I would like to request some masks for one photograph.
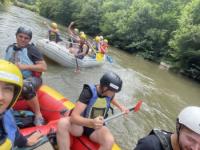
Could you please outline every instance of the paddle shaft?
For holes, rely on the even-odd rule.
[[[104,123],[107,123],[116,118],[120,117],[126,113],[124,112],[120,112],[122,113],[119,113],[108,118],[104,119]],[[133,111],[135,107],[132,107],[127,110],[132,111]]]
[[[94,51],[95,54],[97,54],[96,50],[95,50],[92,45],[88,40],[87,43],[88,43],[90,48]]]
[[[78,61],[75,55],[76,65],[76,71],[79,71],[80,69],[78,63]]]
[[[132,111],[136,112],[139,111],[140,108],[142,104],[142,100],[139,100],[135,106],[133,107],[128,108],[129,112]],[[105,124],[110,121],[121,116],[125,114],[127,112],[122,112],[118,114],[117,114],[106,119],[104,121]]]

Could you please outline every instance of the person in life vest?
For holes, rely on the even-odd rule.
[[[70,117],[66,117],[59,120],[58,125],[57,139],[59,150],[69,150],[70,147],[69,134],[70,133],[75,136],[87,135],[92,141],[100,144],[100,150],[111,150],[114,143],[114,137],[106,126],[104,126],[104,118],[108,117],[108,112],[111,103],[124,112],[128,113],[128,109],[123,106],[117,102],[114,98],[116,93],[120,91],[122,87],[122,81],[120,77],[116,73],[112,72],[108,72],[103,75],[100,80],[100,84],[94,85],[93,84],[89,85],[85,84],[79,98],[73,111],[72,112]]]
[[[70,49],[69,48],[70,53],[74,54],[76,58],[81,59],[85,58],[83,57],[87,55],[89,50],[89,46],[86,40],[87,38],[85,34],[81,34],[80,37],[79,44],[77,45],[80,45],[76,48],[74,47]]]
[[[84,33],[80,35],[79,47],[78,51],[75,55],[76,58],[83,59],[85,55],[86,56],[87,55],[89,50],[89,46],[86,40],[87,38],[85,34]]]
[[[167,132],[162,130],[155,129],[147,136],[139,140],[135,149],[133,150],[200,150],[200,107],[194,106],[188,106],[182,110],[178,116],[176,124],[176,132],[174,133]]]
[[[78,44],[80,40],[79,34],[79,30],[75,27],[75,25],[76,27],[75,22],[71,22],[67,29],[67,32],[70,37],[70,44],[69,48],[76,47],[77,47]]]
[[[52,23],[51,24],[50,28],[48,32],[49,40],[52,41],[56,42],[57,43],[63,40],[60,38],[60,33],[58,27],[58,25],[54,22]]]
[[[23,27],[19,27],[16,33],[16,42],[18,42],[11,45],[6,49],[5,58],[7,60],[17,65],[18,67],[21,71],[23,75],[24,81],[24,86],[23,86],[21,98],[22,98],[26,99],[28,104],[32,109],[35,113],[35,122],[34,120],[35,125],[40,125],[44,124],[44,120],[40,111],[40,108],[36,92],[39,87],[41,86],[42,82],[41,73],[47,70],[47,66],[45,61],[44,60],[42,55],[33,44],[29,44],[32,38],[32,32],[30,29]]]
[[[102,54],[106,54],[107,53],[108,45],[108,40],[106,39],[104,39],[101,44],[100,47],[100,51]]]
[[[101,38],[100,40],[100,36],[96,36],[94,40],[93,47],[95,48],[96,52],[100,52],[100,46],[101,48],[100,42]]]
[[[0,59],[0,150],[10,150],[16,146],[18,147],[31,146],[39,141],[39,138],[43,135],[39,134],[36,136],[30,136],[28,139],[21,134],[20,133],[15,121],[13,117],[11,108],[14,104],[18,98],[21,92],[23,84],[23,78],[21,72],[16,65],[13,64],[7,61]]]

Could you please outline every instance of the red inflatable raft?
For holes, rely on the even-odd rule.
[[[58,92],[51,88],[45,85],[43,85],[37,92],[39,100],[41,111],[44,118],[47,123],[48,124],[46,124],[42,126],[37,126],[25,128],[20,130],[21,131],[23,135],[27,135],[37,130],[38,130],[45,135],[46,135],[51,131],[57,131],[57,123],[60,118],[64,116],[60,115],[67,110],[68,111],[74,108],[74,103],[73,103]],[[87,137],[83,136],[79,137],[73,137],[72,135],[71,140],[71,150],[98,150],[99,146],[99,145],[91,141]],[[30,110],[25,100],[18,100],[14,107],[15,110]],[[113,150],[120,150],[119,146],[115,143],[112,149]]]

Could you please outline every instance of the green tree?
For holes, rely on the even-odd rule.
[[[174,68],[184,73],[193,78],[200,80],[200,19],[199,15],[200,11],[200,0],[192,0],[182,11],[181,16],[179,20],[179,27],[176,31],[173,38],[169,43],[172,49],[170,52],[172,61],[173,59]]]
[[[2,5],[9,4],[11,0],[0,0],[0,5],[1,5],[4,4]]]
[[[86,31],[87,33],[91,35],[95,35],[99,33],[100,32],[99,27],[101,20],[102,12],[100,8],[101,4],[102,4],[102,0],[88,0],[83,3],[83,1],[81,0],[74,0],[74,5],[78,10],[73,13],[73,18],[82,30]]]

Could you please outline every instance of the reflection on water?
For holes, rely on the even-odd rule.
[[[159,69],[157,65],[144,60],[137,56],[128,54],[113,48],[110,53],[114,60],[114,64],[107,63],[103,66],[98,68],[92,68],[82,69],[80,74],[75,74],[73,69],[65,68],[46,58],[48,65],[48,71],[43,75],[44,83],[52,86],[68,98],[75,102],[77,99],[84,83],[93,83],[98,84],[100,78],[104,72],[112,70],[120,75],[123,81],[123,87],[121,92],[115,96],[117,99],[126,106],[134,105],[138,99],[142,99],[144,102],[140,111],[136,113],[130,113],[127,118],[119,118],[113,121],[108,125],[115,137],[117,141],[123,150],[131,150],[139,138],[143,137],[145,135],[154,127],[161,128],[168,130],[174,131],[175,127],[175,119],[179,111],[186,105],[199,105],[198,99],[200,96],[200,85],[182,77],[170,73],[164,70]],[[10,7],[4,10],[0,9],[0,57],[3,58],[4,52],[7,46],[15,42],[15,32],[19,26],[27,26],[31,28],[33,32],[33,41],[46,37],[48,29],[43,23],[43,21],[51,22],[34,13],[21,8],[14,7]],[[65,36],[66,27],[62,27],[63,37]],[[117,109],[114,113],[118,113]]]

